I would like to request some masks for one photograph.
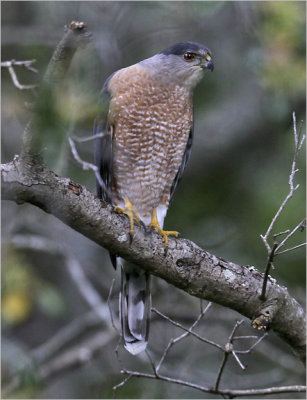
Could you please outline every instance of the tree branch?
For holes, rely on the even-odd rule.
[[[115,213],[111,206],[100,200],[82,186],[73,182],[69,178],[59,177],[34,158],[19,155],[10,163],[1,166],[1,172],[3,199],[12,200],[19,204],[26,202],[35,205],[58,218],[69,226],[115,254],[135,263],[155,275],[194,296],[218,303],[237,311],[253,321],[253,326],[258,329],[265,329],[269,326],[289,344],[301,359],[305,361],[305,317],[303,309],[289,294],[286,288],[278,285],[272,280],[267,281],[266,301],[260,299],[263,278],[263,274],[254,269],[228,262],[205,251],[189,240],[170,238],[168,254],[164,255],[164,246],[159,234],[152,232],[146,235],[143,226],[136,226],[132,244],[129,239],[129,222],[125,215]]]

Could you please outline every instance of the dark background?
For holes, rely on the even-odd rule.
[[[36,59],[37,74],[15,67],[18,77],[23,84],[39,83],[54,49],[62,36],[64,25],[73,20],[86,22],[93,35],[92,44],[76,54],[64,85],[54,91],[53,97],[44,100],[40,111],[44,156],[49,166],[60,175],[68,176],[95,192],[94,174],[82,170],[74,160],[67,144],[67,135],[90,136],[97,108],[97,99],[104,80],[117,69],[128,66],[154,54],[178,41],[189,40],[201,42],[211,49],[215,65],[214,73],[207,73],[195,92],[195,134],[192,155],[167,216],[165,228],[175,230],[216,255],[243,265],[253,265],[263,272],[268,254],[260,238],[288,192],[288,178],[294,151],[292,112],[296,113],[297,121],[305,120],[305,21],[305,2],[230,2],[2,2],[2,61]],[[34,349],[50,339],[70,322],[76,320],[89,311],[88,305],[77,289],[62,257],[51,251],[19,250],[11,242],[18,235],[37,235],[56,244],[64,244],[79,261],[87,277],[106,303],[113,276],[117,277],[111,303],[116,317],[119,275],[110,265],[107,252],[51,216],[32,206],[2,202],[2,235],[4,244],[2,254],[2,365],[4,385],[13,377],[22,377],[22,386],[10,396],[25,398],[106,398],[112,396],[112,386],[121,381],[120,366],[114,351],[118,340],[116,333],[85,366],[66,370],[43,381],[38,380],[32,357]],[[304,371],[289,349],[275,334],[271,334],[242,360],[249,367],[243,372],[233,360],[227,365],[222,382],[223,388],[251,388],[304,383]],[[165,365],[165,371],[172,376],[209,386],[214,384],[222,355],[215,349],[188,337],[173,349]],[[8,162],[20,151],[22,132],[30,114],[25,104],[33,101],[35,94],[30,90],[19,91],[12,83],[7,69],[2,68],[2,162]],[[198,316],[199,301],[160,280],[153,278],[153,306],[187,326]],[[271,275],[284,285],[299,302],[305,303],[305,247],[278,257]],[[217,397],[193,390],[155,381],[133,379],[116,391],[115,398],[178,398]],[[201,334],[223,345],[226,341],[239,314],[214,304],[198,329]],[[298,160],[299,171],[294,180],[301,185],[283,212],[274,229],[274,233],[294,228],[304,217],[305,209],[304,149]],[[154,316],[149,349],[157,360],[168,341],[183,332]],[[134,370],[151,371],[146,357],[131,357],[120,349],[120,357],[125,365]],[[80,346],[91,340],[93,333],[108,329],[104,325],[84,329],[83,335],[69,344]],[[82,159],[93,162],[93,143],[77,145]],[[289,247],[304,242],[306,234],[298,232],[289,243]],[[240,334],[255,335],[247,319],[240,329]],[[288,394],[273,398],[289,398]],[[292,398],[305,398],[298,394]]]

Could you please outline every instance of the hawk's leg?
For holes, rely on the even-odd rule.
[[[168,236],[173,236],[178,237],[178,235],[179,233],[175,231],[166,231],[161,228],[158,221],[157,216],[157,211],[155,207],[153,210],[152,217],[152,219],[148,227],[152,227],[159,232],[162,237],[164,244],[165,248],[167,248],[168,244]]]
[[[114,207],[114,211],[120,213],[126,214],[129,218],[130,224],[130,234],[131,236],[134,232],[134,219],[136,220],[138,224],[141,224],[141,220],[134,207],[128,198],[124,198],[125,206],[125,208],[124,209],[120,207],[116,206]]]

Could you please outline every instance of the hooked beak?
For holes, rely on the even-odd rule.
[[[205,62],[202,64],[202,68],[207,69],[209,69],[212,73],[214,69],[214,64],[211,58],[210,60]]]

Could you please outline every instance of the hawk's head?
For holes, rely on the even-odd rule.
[[[213,71],[214,66],[210,50],[202,44],[195,42],[188,41],[186,42],[180,42],[171,46],[154,56],[140,63],[152,69],[158,74],[162,80],[164,76],[166,81],[170,82],[174,81],[178,84],[192,88],[196,85],[203,75],[204,70],[208,70]]]
[[[199,67],[203,69],[208,69],[213,71],[214,65],[212,59],[210,50],[202,44],[195,42],[179,42],[169,47],[161,52],[162,55],[169,56],[173,59],[176,64],[182,65],[182,68],[192,68]]]

